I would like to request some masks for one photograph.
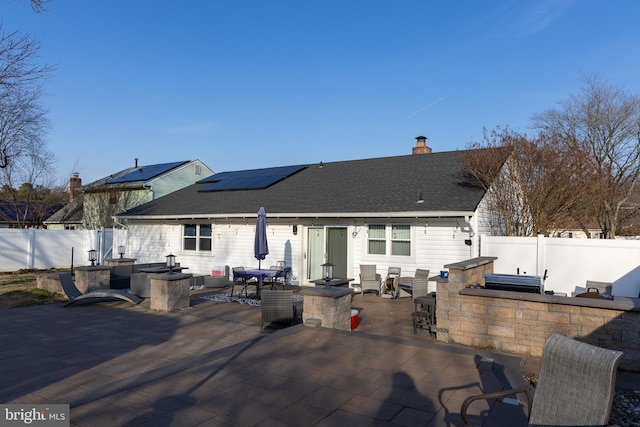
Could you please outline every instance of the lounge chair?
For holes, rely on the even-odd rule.
[[[529,426],[555,425],[578,426],[602,426],[608,423],[615,389],[616,369],[623,356],[622,352],[602,348],[577,341],[553,332],[544,344],[539,376],[534,396],[530,385],[515,389],[469,397],[462,403],[461,416],[466,425],[471,425],[467,413],[470,404],[479,399],[495,399],[525,393],[529,403]],[[473,416],[476,425],[480,425],[482,421]]]
[[[296,309],[293,300],[293,290],[263,289],[261,293],[261,308],[262,316],[261,331],[262,331],[266,322],[275,323],[287,323],[291,325],[295,324],[297,318]]]
[[[360,278],[361,294],[364,294],[365,291],[369,291],[373,290],[378,294],[380,293],[381,285],[381,275],[376,272],[376,265],[364,265],[360,264]]]
[[[124,290],[116,289],[98,289],[83,294],[76,286],[70,273],[62,273],[59,275],[61,286],[69,300],[65,305],[66,306],[73,304],[79,301],[92,302],[96,302],[122,300],[130,302],[134,304],[139,304],[143,299]]]

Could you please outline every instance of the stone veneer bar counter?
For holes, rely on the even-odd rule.
[[[352,290],[349,288],[331,287],[331,288],[320,287],[301,289],[300,294],[304,295],[303,312],[303,324],[308,319],[321,319],[321,327],[349,331],[351,330],[351,312]]]
[[[554,332],[601,347],[622,351],[625,355],[620,366],[626,370],[640,371],[640,299],[615,296],[613,300],[582,298],[488,289],[484,289],[484,274],[493,273],[493,257],[481,257],[445,266],[449,269],[449,278],[437,280],[437,291],[436,315],[437,319],[436,341],[494,350],[528,356],[541,357],[544,343],[549,335]],[[471,289],[470,285],[481,285]]]

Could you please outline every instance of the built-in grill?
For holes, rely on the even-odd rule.
[[[506,274],[485,274],[485,288],[488,289],[512,291],[543,294],[544,292],[543,278],[539,276]]]

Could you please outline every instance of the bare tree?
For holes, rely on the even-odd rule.
[[[53,167],[55,159],[52,153],[45,149],[41,148],[29,154],[16,157],[5,167],[0,170],[0,179],[4,182],[3,189],[3,197],[10,201],[16,213],[16,220],[19,227],[32,227],[42,225],[42,221],[51,213],[49,207],[53,205],[59,205],[67,200],[69,194],[54,184]]]
[[[581,93],[559,103],[559,108],[546,111],[533,117],[535,126],[548,135],[553,135],[568,156],[574,155],[574,167],[578,167],[581,172],[574,177],[590,194],[582,208],[582,218],[591,216],[596,219],[598,224],[606,238],[615,238],[615,233],[623,216],[623,210],[638,210],[628,204],[640,173],[640,97],[629,93],[619,87],[608,84],[596,76],[583,78],[584,86]]]
[[[30,5],[33,11],[37,13],[40,13],[48,10],[46,4],[50,2],[52,0],[30,0]]]
[[[40,103],[43,82],[48,79],[53,69],[48,66],[41,66],[36,64],[39,45],[36,41],[27,35],[21,35],[17,32],[5,33],[3,28],[0,24],[0,168],[5,168],[15,159],[21,156],[36,154],[44,147],[43,138],[49,124],[46,115],[47,111]]]
[[[48,11],[47,4],[51,2],[51,0],[28,0],[28,2],[32,10],[36,13],[40,13]],[[19,0],[20,3],[26,3],[22,0]],[[9,0],[4,0],[5,3]],[[18,0],[13,0],[14,2]]]
[[[580,187],[575,184],[574,175],[581,173],[570,165],[573,161],[571,157],[567,158],[560,147],[551,136],[544,134],[533,139],[508,129],[498,128],[490,132],[485,129],[483,143],[473,143],[469,146],[472,150],[464,152],[463,159],[466,169],[487,192],[486,201],[489,213],[488,222],[493,234],[513,236],[528,236],[547,233],[561,225],[580,202],[583,193]],[[473,148],[489,148],[489,150],[473,150]]]

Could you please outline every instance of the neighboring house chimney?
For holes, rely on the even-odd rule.
[[[81,182],[82,182],[80,177],[79,179],[79,173],[75,172],[74,172],[72,177],[70,178],[69,191],[69,201],[71,202],[75,197],[81,193],[81,186],[82,186]]]
[[[425,154],[432,153],[432,149],[426,145],[426,143],[427,137],[423,136],[419,136],[415,138],[417,142],[416,141],[416,145],[412,150],[412,154]]]

